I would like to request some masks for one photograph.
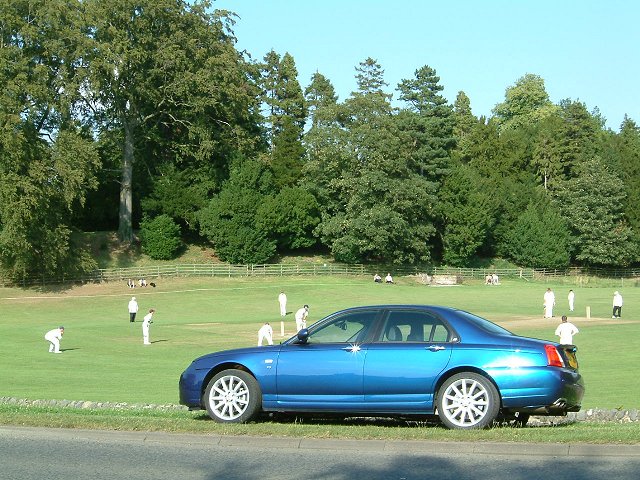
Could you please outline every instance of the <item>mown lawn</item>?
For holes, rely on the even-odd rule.
[[[534,283],[508,279],[497,287],[473,283],[455,287],[426,287],[409,278],[397,278],[397,285],[377,285],[367,278],[281,277],[273,278],[212,279],[170,279],[158,281],[156,288],[130,290],[123,284],[88,285],[71,289],[38,290],[0,289],[0,362],[2,366],[1,396],[35,399],[58,399],[163,404],[178,402],[177,382],[180,374],[193,358],[211,351],[255,344],[258,329],[266,320],[273,323],[277,341],[294,333],[293,312],[286,317],[285,337],[280,336],[280,321],[277,297],[282,288],[288,295],[290,313],[306,302],[311,306],[310,318],[312,322],[338,309],[356,305],[387,303],[420,303],[452,305],[477,313],[506,326],[516,333],[553,340],[557,320],[542,319],[542,295],[548,285],[557,292],[557,317],[567,310],[566,294],[571,287],[576,291],[576,317],[571,318],[581,331],[574,339],[579,349],[579,359],[587,387],[583,408],[640,408],[640,384],[636,378],[635,367],[640,349],[640,288],[615,284],[587,287],[577,285]],[[142,346],[141,313],[135,325],[128,322],[127,304],[132,294],[137,297],[142,311],[152,307],[157,310],[151,332],[152,346]],[[44,332],[59,325],[66,326],[62,355],[49,354]],[[614,289],[620,289],[624,297],[623,320],[615,323],[611,318],[611,300]],[[584,318],[587,305],[591,310],[591,319]]]

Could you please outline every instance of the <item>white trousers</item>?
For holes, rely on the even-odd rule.
[[[50,343],[49,350],[49,352],[57,353],[60,353],[60,343],[58,338],[49,338],[47,339]]]
[[[280,313],[282,317],[286,316],[286,303],[280,303]]]
[[[149,327],[145,328],[143,328],[143,342],[145,345],[149,345],[150,344],[149,333]]]
[[[553,316],[553,305],[545,305],[545,310],[544,317],[547,318],[552,318]]]
[[[264,340],[265,341],[266,340],[268,344],[269,345],[273,345],[273,343],[272,336],[268,334],[260,334],[258,340],[258,346],[262,346]]]

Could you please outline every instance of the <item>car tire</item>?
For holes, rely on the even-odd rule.
[[[209,416],[214,420],[221,423],[246,423],[256,416],[261,409],[262,397],[260,386],[252,375],[244,371],[235,369],[228,369],[218,373],[210,380],[205,391],[203,400]]]
[[[500,407],[500,398],[497,390],[493,383],[483,376],[475,373],[464,372],[452,376],[445,381],[439,390],[437,400],[438,414],[442,423],[450,429],[467,429],[482,428],[492,425],[499,413]]]

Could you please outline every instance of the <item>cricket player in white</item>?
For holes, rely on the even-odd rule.
[[[572,336],[580,332],[577,327],[567,320],[567,316],[562,315],[562,323],[559,324],[555,332],[555,335],[560,337],[559,342],[560,344],[573,345]]]
[[[555,305],[555,296],[551,288],[547,288],[547,290],[544,295],[544,299],[543,304],[545,313],[544,314],[544,318],[549,318],[553,317],[553,308]]]
[[[297,311],[295,315],[295,318],[297,331],[300,331],[302,329],[306,328],[306,319],[308,315],[309,307],[308,305],[305,305]]]
[[[60,350],[60,341],[64,333],[64,327],[60,325],[60,327],[49,331],[44,335],[45,340],[50,341],[49,352],[52,353],[62,353]]]
[[[150,323],[152,323],[152,318],[155,311],[154,309],[150,309],[148,314],[144,317],[142,325],[143,337],[143,341],[144,345],[150,345],[149,335],[150,327]]]
[[[286,295],[282,290],[278,297],[278,299],[280,307],[280,314],[283,318],[286,314],[287,296]]]
[[[136,297],[132,297],[128,304],[128,310],[130,317],[130,322],[134,322],[137,313],[139,308],[138,304],[136,300]]]
[[[262,346],[264,340],[266,340],[269,345],[273,345],[273,330],[269,323],[265,323],[259,330],[258,335],[258,346]]]
[[[575,294],[573,290],[571,289],[570,288],[568,295],[568,299],[569,307],[570,311],[574,311]]]

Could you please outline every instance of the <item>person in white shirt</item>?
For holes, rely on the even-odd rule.
[[[555,305],[555,296],[551,288],[547,288],[547,290],[544,295],[543,299],[544,313],[544,318],[553,318],[553,308]]]
[[[150,345],[150,323],[153,323],[152,318],[155,311],[154,309],[150,309],[148,314],[144,317],[142,325],[143,337],[143,345]]]
[[[560,337],[559,342],[560,344],[571,345],[573,344],[572,336],[580,332],[577,327],[570,322],[568,322],[567,316],[563,315],[562,318],[562,322],[558,326],[555,331],[555,335]]]
[[[393,284],[393,279],[390,273],[389,272],[385,278],[385,282],[388,284]]]
[[[571,289],[570,288],[568,295],[568,299],[569,307],[570,311],[574,311],[574,306],[575,294],[573,290]]]
[[[286,310],[287,301],[287,297],[285,293],[281,291],[278,297],[278,299],[280,307],[280,314],[282,317],[286,316],[287,311]]]
[[[60,350],[60,341],[64,333],[64,325],[57,328],[49,331],[45,334],[44,339],[50,342],[49,351],[51,353],[62,353]]]
[[[620,318],[621,316],[621,310],[623,303],[623,299],[621,295],[618,291],[614,291],[613,304],[613,311],[612,318]]]
[[[306,328],[306,320],[308,316],[309,309],[309,305],[305,305],[297,311],[295,315],[296,327],[297,331],[299,331],[305,328]]]
[[[269,323],[265,323],[258,331],[258,346],[262,346],[265,339],[268,345],[273,345],[273,330]]]
[[[128,310],[130,318],[130,322],[134,322],[139,308],[138,304],[136,300],[136,297],[132,297],[128,304]]]

